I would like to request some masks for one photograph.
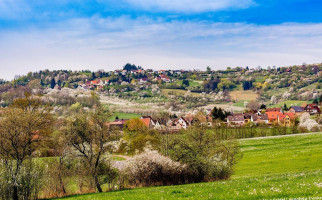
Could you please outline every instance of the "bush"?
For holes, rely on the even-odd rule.
[[[167,157],[161,155],[156,151],[146,149],[143,153],[135,156],[127,162],[126,172],[128,175],[130,184],[135,186],[139,185],[143,186],[166,185],[180,184],[185,183],[185,179],[187,171],[186,165],[174,161]]]
[[[15,162],[8,163],[0,162],[0,199],[8,199],[6,200],[14,199],[15,194],[13,188],[17,190],[18,199],[38,199],[38,194],[41,188],[44,172],[44,167],[41,165],[28,160],[23,163],[19,172],[15,177],[11,176],[10,172],[15,168]]]
[[[228,179],[233,172],[233,167],[237,162],[239,158],[239,148],[237,143],[232,140],[228,140],[216,139],[216,136],[209,132],[205,127],[196,125],[196,126],[190,129],[179,137],[175,138],[171,143],[169,148],[169,152],[170,156],[173,160],[178,161],[187,165],[189,173],[187,174],[189,175],[187,180],[191,182],[211,181],[221,179]]]

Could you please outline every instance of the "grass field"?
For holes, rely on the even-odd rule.
[[[240,100],[238,101],[245,100],[249,100],[247,101],[256,100],[258,98],[258,94],[255,93],[251,90],[237,90],[230,92],[230,95],[233,100]]]
[[[118,112],[116,113],[112,116],[111,116],[109,120],[112,121],[114,121],[116,117],[117,115],[119,119],[127,119],[140,118],[141,116],[141,115],[134,113],[124,113]]]
[[[322,197],[322,133],[317,134],[286,136],[274,138],[240,140],[241,148],[243,154],[243,158],[236,167],[236,171],[231,180],[214,182],[174,186],[144,188],[95,194],[93,194],[67,197],[63,199],[82,199],[86,200],[93,199],[99,200],[104,199],[192,199],[260,199],[291,198]]]
[[[180,95],[185,95],[187,91],[182,89],[162,89],[162,91],[161,89],[162,93],[164,96],[175,95],[179,96]],[[190,95],[194,97],[201,97],[200,93],[191,92],[191,94]]]
[[[280,107],[284,106],[284,102],[288,107],[293,106],[301,106],[305,104],[311,103],[313,101],[305,101],[293,100],[289,100],[287,101],[279,102],[278,104],[271,106],[268,107]]]
[[[245,108],[244,103],[246,101],[239,101],[235,103],[234,102],[233,106],[244,108]],[[248,102],[249,102],[249,101],[248,100]]]

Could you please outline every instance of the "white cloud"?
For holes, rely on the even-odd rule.
[[[291,65],[295,64],[321,62],[322,48],[322,24],[302,24],[258,25],[239,23],[216,23],[172,21],[174,22],[155,21],[148,18],[142,18],[135,20],[126,17],[106,19],[95,17],[88,19],[76,19],[62,23],[54,24],[49,28],[44,30],[37,29],[0,32],[0,78],[11,78],[16,74],[21,74],[46,68],[55,69],[112,69],[119,68],[127,62],[135,63],[147,68],[204,68],[209,65],[215,68],[231,66],[254,66]]]
[[[215,11],[232,8],[237,9],[246,8],[250,6],[255,4],[253,0],[125,0],[130,4],[138,8],[141,8],[152,11],[159,10],[164,11],[187,12],[194,12]]]

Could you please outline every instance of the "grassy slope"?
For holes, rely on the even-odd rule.
[[[284,106],[284,102],[288,107],[295,106],[302,106],[304,104],[312,103],[312,101],[308,101],[292,100],[288,100],[286,101],[282,101],[275,105],[269,106],[270,107],[282,107]]]
[[[192,184],[186,185],[161,187],[141,188],[136,189],[98,194],[92,194],[69,197],[65,199],[164,199],[247,199],[278,198],[286,197],[290,198],[301,197],[322,197],[321,189],[322,185],[322,133],[310,135],[276,138],[269,138],[257,140],[241,140],[241,146],[244,157],[236,167],[236,172],[232,180],[209,183]]]
[[[119,119],[127,119],[140,118],[141,116],[141,115],[134,113],[116,113],[108,120],[113,121],[114,121],[116,117],[117,115]]]
[[[305,135],[285,137],[275,138],[271,138],[256,140],[252,139],[248,140],[241,140],[241,147],[243,154],[243,158],[236,167],[236,171],[234,177],[265,175],[277,173],[310,171],[322,169],[322,134],[316,134],[312,135]]]

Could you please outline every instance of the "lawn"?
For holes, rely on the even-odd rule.
[[[230,95],[233,100],[240,100],[238,101],[245,100],[249,100],[247,101],[256,100],[258,98],[258,94],[255,93],[251,90],[237,90],[230,92]]]
[[[245,108],[244,103],[246,101],[239,101],[235,103],[234,102],[233,106]],[[248,100],[248,102],[249,102],[249,101]]]
[[[114,121],[116,117],[117,115],[119,119],[127,119],[140,118],[141,116],[141,115],[134,113],[126,113],[118,112],[114,114],[110,117],[110,119],[108,120],[113,121]]]
[[[236,167],[236,171],[231,180],[214,182],[174,186],[144,188],[95,194],[93,194],[67,197],[63,199],[98,199],[161,199],[262,199],[285,198],[322,197],[322,132],[317,134],[285,136],[274,138],[240,140],[241,150],[243,153],[243,158]]]

